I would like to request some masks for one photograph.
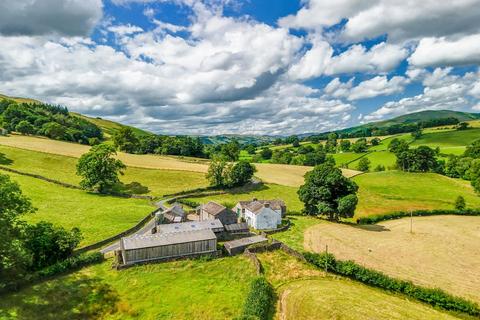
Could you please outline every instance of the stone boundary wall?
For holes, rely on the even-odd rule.
[[[29,173],[10,168],[4,166],[0,166],[0,170],[3,170],[9,172],[38,179],[61,186],[67,188],[86,191],[79,186],[78,186],[67,183],[57,180],[46,177],[41,175]],[[127,198],[144,199],[152,201],[155,198],[151,196],[138,195],[122,194],[113,193],[115,194],[107,194],[105,195],[116,197]],[[98,192],[88,191],[92,193],[96,193]]]
[[[73,254],[77,254],[96,249],[103,247],[103,246],[130,234],[139,230],[154,217],[156,212],[159,209],[155,209],[155,210],[151,212],[139,222],[134,226],[120,233],[103,240],[86,246],[75,250]]]

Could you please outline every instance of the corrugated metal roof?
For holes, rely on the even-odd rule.
[[[157,233],[172,233],[188,231],[196,230],[213,229],[223,229],[223,225],[220,220],[216,219],[215,220],[211,220],[195,221],[179,223],[169,224],[161,224],[157,226]]]
[[[225,225],[225,230],[228,231],[234,231],[249,230],[248,224],[246,223],[235,223],[237,224],[233,224]]]
[[[158,234],[143,236],[130,237],[126,238],[122,238],[123,246],[125,250],[154,247],[175,244],[199,241],[206,240],[211,240],[216,239],[215,234],[209,229],[204,229],[202,230],[186,231],[182,232],[163,234]]]
[[[260,235],[256,235],[258,236],[249,237],[235,240],[226,242],[225,241],[224,246],[227,248],[233,248],[246,246],[250,245],[267,241],[267,238],[264,237]]]

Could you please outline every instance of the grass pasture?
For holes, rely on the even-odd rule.
[[[428,133],[424,134],[418,139],[414,141],[411,145],[414,146],[426,145],[434,148],[438,146],[438,147],[442,148],[449,147],[457,147],[466,146],[475,140],[480,138],[480,128],[471,128],[473,129],[464,130],[446,131],[435,133]]]
[[[354,281],[330,275],[326,276],[322,271],[298,260],[281,251],[276,251],[257,254],[264,268],[267,278],[275,288],[278,298],[274,319],[284,320],[291,319],[405,319],[458,319],[452,315],[435,310],[424,304],[409,300],[403,296],[391,294],[376,288],[372,288]]]
[[[412,281],[417,284],[428,287],[438,287],[448,292],[480,303],[480,279],[478,275],[480,271],[480,253],[477,248],[480,241],[480,217],[462,216],[432,216],[413,218],[413,233],[410,233],[410,222],[408,218],[383,222],[376,225],[357,226],[329,223],[322,223],[307,229],[304,236],[304,245],[307,250],[318,252],[324,251],[327,244],[329,249],[338,259],[347,260],[351,259],[362,265],[384,272],[394,277]]]
[[[424,209],[453,209],[456,198],[460,195],[464,197],[468,207],[476,208],[480,207],[480,199],[473,189],[468,181],[453,179],[433,173],[409,173],[398,171],[385,171],[368,173],[354,177],[353,179],[359,186],[359,204],[358,204],[355,217],[386,213],[394,211]]]
[[[346,152],[344,153],[330,154],[335,160],[336,165],[340,167],[340,166],[348,164],[362,157],[366,153],[360,153]],[[350,166],[348,167],[355,168],[351,166]]]
[[[372,171],[379,165],[383,165],[386,169],[387,170],[390,168],[394,167],[396,163],[396,155],[388,151],[375,151],[377,152],[372,152],[365,156],[367,158],[370,160],[370,171]],[[358,165],[360,160],[357,160],[349,164],[349,168],[356,169]]]
[[[36,213],[25,215],[23,219],[32,223],[44,220],[68,228],[78,227],[82,232],[84,238],[80,245],[87,245],[114,235],[133,226],[154,209],[147,200],[121,198],[92,194],[79,190],[65,188],[57,185],[34,178],[9,173],[12,179],[18,182],[24,194],[30,198],[34,207],[38,209]]]
[[[245,258],[241,256],[210,260],[187,260],[140,266],[120,271],[116,271],[111,268],[111,261],[89,267],[77,272],[40,283],[15,293],[4,296],[0,300],[0,319],[38,319],[40,313],[42,319],[50,320],[91,319],[140,319],[144,320],[171,319],[196,319],[200,320],[221,319],[232,319],[239,316],[250,281],[254,276],[253,265]]]

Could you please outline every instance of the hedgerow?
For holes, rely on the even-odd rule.
[[[401,293],[436,307],[451,311],[460,312],[475,316],[480,316],[480,309],[478,305],[462,298],[453,296],[440,289],[427,288],[416,285],[409,281],[399,280],[386,275],[380,272],[366,268],[357,264],[353,261],[344,261],[336,260],[332,254],[328,254],[304,253],[305,259],[310,263],[321,269],[326,269],[334,273],[359,281],[368,285],[384,289],[393,292]]]
[[[273,288],[271,286],[265,278],[266,277],[261,276],[256,278],[251,282],[250,287],[244,306],[242,314],[237,320],[264,320],[268,319],[269,312],[273,302],[274,294]]]
[[[480,215],[480,210],[476,209],[454,210],[446,210],[439,209],[435,210],[416,210],[411,212],[409,211],[399,211],[386,214],[368,216],[357,219],[357,224],[374,224],[382,221],[398,219],[406,217],[415,216],[423,216],[446,215],[455,215],[472,216],[476,216]]]
[[[3,293],[19,289],[24,286],[31,283],[69,271],[77,270],[85,266],[102,262],[104,259],[103,255],[99,251],[94,253],[86,253],[70,257],[62,261],[56,263],[38,271],[33,273],[28,274],[21,279],[7,283],[0,284],[0,294]]]

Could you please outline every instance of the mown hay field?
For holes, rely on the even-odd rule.
[[[359,186],[359,203],[356,211],[355,218],[375,214],[379,214],[403,210],[432,209],[453,209],[455,201],[458,196],[464,196],[468,207],[476,208],[480,207],[480,199],[471,186],[469,181],[448,178],[448,177],[432,173],[409,173],[398,171],[385,171],[368,173],[354,177],[353,179]]]
[[[195,158],[151,155],[138,155],[119,152],[117,157],[124,162],[127,166],[140,168],[184,171],[188,171],[206,173],[208,169],[208,160]],[[89,146],[37,137],[16,135],[12,135],[8,137],[0,136],[0,145],[48,153],[73,157],[77,158],[89,150]],[[304,180],[304,174],[312,169],[313,167],[284,165],[280,164],[255,164],[258,171],[256,175],[267,183],[275,183],[288,186],[300,186]],[[349,177],[359,174],[359,171],[344,169],[344,174]]]
[[[75,185],[79,184],[81,178],[76,175],[76,170],[77,158],[49,153],[34,151],[5,146],[0,145],[0,165],[23,172],[40,175],[49,178]],[[122,183],[127,184],[135,182],[140,184],[140,188],[132,189],[133,193],[139,193],[160,197],[164,195],[197,188],[206,187],[208,184],[204,173],[179,170],[152,169],[133,167],[127,167],[124,175],[119,177]]]
[[[240,315],[249,284],[255,275],[252,263],[242,256],[210,260],[187,260],[140,266],[118,271],[112,269],[110,260],[98,265],[88,267],[80,271],[36,284],[14,293],[2,296],[0,300],[0,319],[32,320],[37,319],[65,320],[78,319],[140,319],[144,320],[169,319],[181,319],[215,320],[232,319]]]
[[[296,319],[377,319],[457,319],[455,316],[436,310],[425,304],[410,300],[403,296],[393,294],[340,277],[328,275],[317,269],[292,257],[281,251],[257,254],[264,268],[267,279],[271,282],[275,289],[278,296],[275,313],[272,318],[281,320]]]
[[[354,260],[361,265],[381,271],[394,277],[412,281],[417,284],[428,287],[438,287],[452,294],[466,298],[480,303],[480,253],[478,245],[480,241],[480,217],[472,216],[432,216],[413,218],[412,233],[410,233],[410,218],[383,222],[376,225],[354,226],[332,223],[321,223],[306,229],[304,237],[304,246],[306,250],[317,252],[323,252],[328,244],[328,250],[341,260]]]
[[[24,194],[31,199],[33,206],[39,209],[34,213],[22,216],[27,222],[34,223],[43,220],[69,229],[76,227],[80,229],[84,238],[81,242],[81,246],[89,244],[105,239],[134,226],[138,222],[155,208],[146,200],[121,198],[88,193],[82,190],[70,189],[34,178],[9,173],[13,181],[18,182]]]

